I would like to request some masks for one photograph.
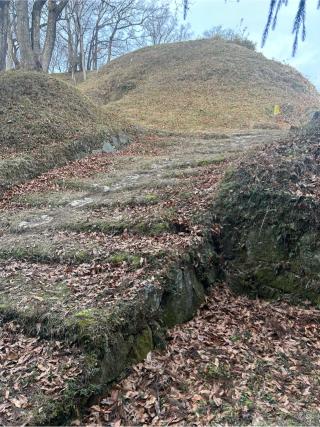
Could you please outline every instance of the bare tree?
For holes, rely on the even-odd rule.
[[[178,7],[174,8],[171,2],[158,1],[154,3],[153,11],[143,25],[143,32],[142,45],[155,45],[179,41],[190,40],[193,36],[190,24],[181,24],[179,21],[179,16],[180,12]]]
[[[179,42],[183,41],[190,40],[194,37],[194,32],[193,34],[192,28],[190,23],[186,23],[188,24],[180,24],[180,27],[176,30],[175,41],[179,41]]]
[[[100,37],[101,31],[104,31],[109,24],[110,16],[110,4],[104,1],[99,1],[101,2],[97,2],[96,7],[92,11],[92,24],[91,33],[89,36],[88,45],[87,66],[87,70],[91,69],[96,70],[98,69],[98,61],[100,42]]]
[[[0,1],[0,71],[5,69],[6,67],[6,61],[8,46],[8,39],[9,17],[9,0],[2,0],[4,1]]]
[[[147,41],[147,44],[157,45],[163,43],[168,43],[174,40],[176,32],[178,25],[178,21],[177,16],[173,15],[169,5],[165,4],[154,10],[154,11],[145,22],[143,26],[144,28],[144,36]]]
[[[250,40],[248,30],[247,32],[247,27],[243,27],[243,19],[241,19],[239,26],[235,30],[230,28],[224,28],[220,25],[221,26],[213,26],[208,30],[204,31],[203,36],[205,38],[228,41],[248,48],[252,50],[256,50],[256,44]]]
[[[143,46],[187,39],[192,36],[190,25],[180,25],[177,12],[167,0],[69,0],[63,14],[63,18],[58,22],[57,39],[51,70],[58,70],[62,68],[70,73],[75,81],[75,72],[82,72],[85,79],[87,70],[97,70],[101,64],[108,62],[113,58],[127,52]]]
[[[120,33],[142,25],[149,17],[151,12],[151,8],[146,6],[143,1],[131,0],[115,0],[110,4],[112,11],[108,27],[109,27],[109,34],[107,40],[107,64],[111,61],[113,52],[114,44],[116,40],[116,36]]]
[[[25,69],[32,70],[39,70],[48,71],[55,43],[57,22],[68,0],[34,0],[31,15],[31,31],[29,24],[29,6],[27,0],[15,0],[16,16],[17,22],[16,31],[19,48],[20,62],[20,66]],[[41,49],[40,36],[42,11],[46,3],[47,7],[47,16],[45,36],[43,47]]]

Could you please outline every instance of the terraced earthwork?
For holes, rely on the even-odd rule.
[[[143,358],[153,347],[163,345],[165,328],[191,318],[204,297],[207,288],[221,277],[219,248],[216,243],[219,230],[212,207],[217,187],[225,173],[243,153],[274,141],[283,134],[279,131],[256,131],[248,133],[230,134],[221,139],[217,134],[205,138],[145,136],[120,152],[97,154],[52,171],[6,192],[1,202],[0,276],[2,333],[0,340],[2,370],[1,385],[4,391],[0,398],[0,424],[57,424],[66,422],[95,395],[100,393],[132,363]]]

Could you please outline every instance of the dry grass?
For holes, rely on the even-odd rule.
[[[209,131],[213,129],[260,127],[267,126],[278,126],[282,122],[299,123],[304,113],[319,108],[319,96],[314,87],[301,75],[291,67],[267,59],[261,54],[235,44],[221,41],[197,40],[145,48],[116,59],[106,66],[96,75],[91,75],[88,81],[80,85],[80,89],[94,100],[106,106],[107,110],[118,111],[136,123],[152,128],[189,131]],[[280,104],[285,112],[278,122],[273,116],[273,108],[275,104]]]
[[[74,140],[99,133],[105,125],[109,130],[117,122],[114,115],[106,115],[88,99],[81,94],[78,90],[54,78],[41,73],[27,72],[7,72],[0,74],[0,137],[1,157],[6,157],[11,153],[21,152],[25,153],[46,146]]]
[[[62,166],[71,161],[84,157],[94,150],[101,149],[104,142],[112,141],[112,136],[130,132],[130,127],[113,113],[104,112],[89,99],[72,86],[42,73],[16,71],[0,73],[0,192],[16,184],[23,182],[57,166]]]

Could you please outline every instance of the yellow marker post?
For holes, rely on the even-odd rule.
[[[276,105],[278,104],[274,105],[274,108],[273,115],[276,116],[280,114],[281,114],[281,110],[280,105]]]

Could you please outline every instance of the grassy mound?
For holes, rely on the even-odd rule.
[[[220,128],[274,127],[283,124],[298,124],[306,112],[319,107],[319,96],[315,89],[304,77],[291,67],[267,59],[261,54],[241,46],[229,42],[206,40],[197,40],[145,48],[116,59],[80,86],[82,90],[96,101],[107,105],[109,109],[120,111],[133,121],[152,128],[163,128],[178,131],[204,131]],[[281,106],[282,114],[276,118],[272,114],[276,104]]]
[[[18,149],[22,151],[28,151],[49,145],[76,139],[85,135],[92,135],[99,132],[99,127],[107,123],[101,113],[93,103],[74,88],[56,79],[41,73],[27,72],[9,72],[0,74],[0,143],[2,157],[7,149]]]
[[[54,78],[41,73],[15,72],[0,73],[0,188],[6,188],[12,184],[16,184],[39,174],[55,166],[61,166],[69,161],[82,157],[93,149],[98,149],[124,126],[114,114],[103,112],[75,88]]]
[[[320,214],[320,185],[319,152],[320,126],[313,124],[278,145],[270,146],[252,158],[246,160],[225,180],[219,201],[219,207],[223,229],[223,249],[231,284],[238,289],[256,295],[274,297],[285,294],[295,301],[310,300],[316,304],[320,304],[320,288],[319,284],[320,272]]]

